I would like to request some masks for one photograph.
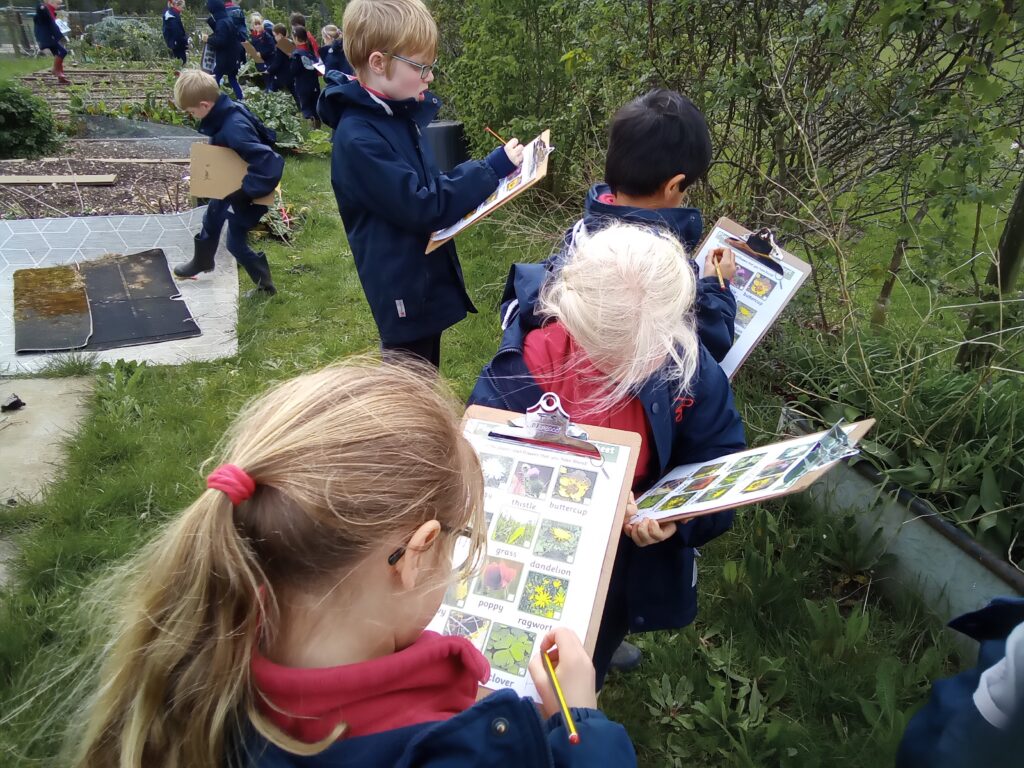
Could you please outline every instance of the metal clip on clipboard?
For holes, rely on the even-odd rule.
[[[571,424],[569,416],[562,406],[558,395],[549,392],[543,394],[537,404],[528,409],[523,417],[510,421],[508,430],[493,430],[488,433],[488,438],[501,441],[566,452],[603,462],[603,457],[597,446],[587,440],[587,433]]]
[[[787,472],[780,487],[787,487],[804,475],[811,471],[823,468],[835,462],[858,454],[859,450],[856,446],[850,443],[848,435],[842,427],[845,420],[841,419],[813,445],[806,455]]]

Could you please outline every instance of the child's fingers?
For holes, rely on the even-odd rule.
[[[552,687],[540,653],[538,653],[529,661],[528,670],[536,688],[541,700],[540,707],[545,720],[558,712],[560,707],[557,697]]]

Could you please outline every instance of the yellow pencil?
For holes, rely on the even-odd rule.
[[[715,258],[713,262],[720,287],[720,289],[724,290],[726,286],[725,285],[723,276],[719,265],[721,256],[717,258]]]
[[[498,140],[504,145],[509,143],[505,140],[488,126],[485,126],[484,129]]]
[[[575,745],[580,743],[580,737],[577,731],[568,706],[556,675],[554,666],[547,651],[542,651],[545,668],[548,674],[550,681],[558,699],[563,716],[569,735],[569,743]]]

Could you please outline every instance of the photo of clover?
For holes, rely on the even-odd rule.
[[[560,617],[565,604],[566,594],[569,584],[567,579],[531,571],[528,575],[519,605],[519,610],[547,618],[556,619]]]
[[[490,662],[493,668],[518,676],[525,675],[536,636],[533,632],[495,623],[492,627],[491,633],[484,650],[484,655]]]

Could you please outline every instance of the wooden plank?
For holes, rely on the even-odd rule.
[[[116,174],[107,174],[105,175],[52,175],[48,176],[40,175],[35,176],[27,175],[6,175],[0,176],[0,185],[34,185],[57,184],[76,184],[80,186],[106,186],[113,185],[116,181]]]

